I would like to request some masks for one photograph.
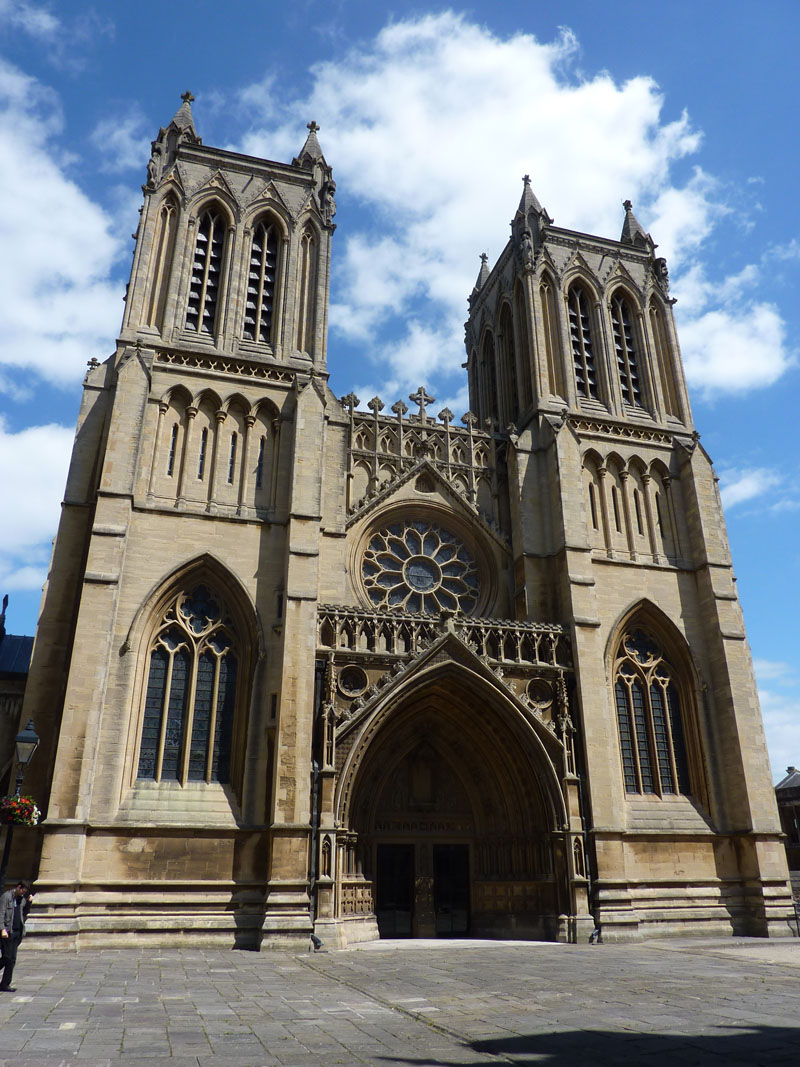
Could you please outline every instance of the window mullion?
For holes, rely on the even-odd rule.
[[[668,751],[672,775],[676,793],[680,792],[680,783],[675,755],[675,749],[672,731],[672,727],[667,690],[667,685],[659,679],[657,681],[662,691],[662,696],[664,707],[664,717],[666,732],[668,743]]]
[[[215,738],[218,704],[219,682],[221,663],[221,657],[217,655],[215,659],[211,706],[209,719],[208,740],[206,758],[206,769],[205,780],[207,784],[211,782],[212,767],[214,754]]]
[[[637,790],[641,795],[644,792],[642,779],[641,766],[639,752],[639,743],[634,710],[632,687],[633,680],[623,676],[622,679],[625,685],[627,693],[628,715],[631,731],[633,752],[637,783]]]
[[[169,704],[171,693],[173,668],[174,650],[167,650],[169,655],[162,706],[162,711],[155,765],[155,781],[160,782],[162,771],[165,741],[169,712]]]
[[[186,785],[188,778],[188,768],[191,751],[191,743],[195,703],[198,660],[197,647],[193,644],[190,648],[191,661],[189,683],[187,690],[179,773],[178,777],[181,785]]]
[[[653,785],[655,793],[659,796],[663,796],[658,747],[654,723],[649,681],[645,678],[642,687],[646,721],[651,755],[651,772],[653,776]]]

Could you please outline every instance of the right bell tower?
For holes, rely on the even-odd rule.
[[[485,255],[469,301],[466,340],[471,411],[496,440],[509,544],[513,558],[513,601],[517,620],[560,623],[571,627],[575,673],[574,706],[593,913],[606,941],[681,932],[764,934],[787,933],[792,911],[786,863],[752,666],[714,469],[694,427],[675,325],[667,265],[627,201],[619,240],[559,228],[538,200],[526,175],[510,238],[492,269]]]

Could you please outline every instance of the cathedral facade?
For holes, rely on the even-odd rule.
[[[47,815],[38,835],[19,835],[12,870],[38,876],[36,936],[61,944],[208,941],[254,947],[306,941],[313,930],[331,947],[377,937],[464,936],[583,940],[598,926],[606,942],[680,933],[788,934],[792,903],[756,692],[714,472],[693,424],[673,318],[667,269],[627,203],[620,241],[556,228],[525,179],[509,242],[491,270],[485,258],[469,301],[466,341],[471,411],[456,416],[420,387],[405,403],[334,395],[327,384],[326,339],[335,185],[312,122],[301,155],[284,165],[202,145],[188,96],[153,144],[121,331],[113,356],[88,370],[59,531],[44,596],[22,719],[33,717],[43,742],[25,782]]]

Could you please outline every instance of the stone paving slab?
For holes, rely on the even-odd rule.
[[[552,1067],[635,1065],[651,1058],[660,1065],[746,1067],[794,1063],[800,1055],[800,941],[747,940],[661,941],[621,946],[579,946],[510,942],[378,942],[341,952],[296,955],[197,948],[157,952],[133,949],[40,952],[22,945],[15,977],[17,992],[0,995],[0,1067],[153,1067],[167,1063],[171,1067],[367,1064],[449,1067],[453,1065],[516,1064]]]

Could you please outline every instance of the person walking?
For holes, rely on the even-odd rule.
[[[2,926],[0,930],[0,967],[2,971],[2,979],[0,979],[0,992],[15,991],[11,983],[18,947],[24,935],[27,916],[33,897],[30,884],[25,881],[19,881],[14,888],[8,890],[0,896],[0,922]]]

